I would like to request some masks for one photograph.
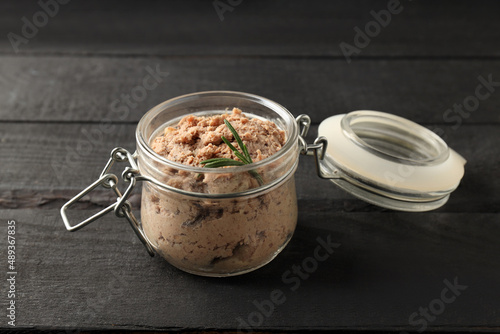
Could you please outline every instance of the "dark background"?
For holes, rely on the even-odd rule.
[[[221,20],[213,1],[72,1],[65,4],[52,1],[1,1],[0,6],[0,212],[3,233],[0,239],[2,271],[7,272],[7,220],[16,220],[17,271],[16,328],[74,330],[237,330],[239,317],[249,322],[258,310],[253,301],[262,302],[277,288],[285,293],[286,301],[254,326],[253,330],[288,331],[416,331],[424,327],[409,320],[412,314],[440,299],[446,280],[467,286],[455,300],[426,321],[427,331],[500,331],[500,221],[499,217],[500,87],[494,86],[489,96],[465,114],[447,110],[474,98],[480,77],[500,82],[500,3],[496,1],[441,1],[401,0],[397,13],[365,43],[348,63],[340,48],[341,42],[356,46],[356,27],[363,31],[391,1],[221,1],[215,3],[226,8]],[[158,257],[150,258],[126,222],[110,215],[76,233],[67,233],[59,216],[59,207],[96,178],[114,146],[135,149],[134,127],[145,112],[162,101],[183,94],[207,90],[236,90],[262,95],[287,107],[296,116],[305,112],[313,118],[312,142],[319,122],[327,116],[362,109],[381,110],[406,117],[433,129],[468,160],[465,178],[444,207],[429,213],[400,213],[364,203],[315,176],[311,157],[302,157],[296,177],[300,212],[296,234],[287,248],[268,266],[244,276],[221,279],[202,278],[180,272]],[[317,245],[316,238],[329,236],[342,246],[294,291],[280,279],[282,274],[311,255]],[[115,201],[110,193],[103,190],[84,198],[72,215],[79,220]],[[131,95],[149,73],[148,68],[169,72],[154,89],[126,104],[124,95]],[[36,19],[39,27],[27,37],[22,27]],[[8,304],[6,283],[0,292],[2,309]],[[0,329],[11,329],[2,310]],[[139,210],[139,194],[132,198],[134,209]],[[37,14],[50,2],[49,14]]]

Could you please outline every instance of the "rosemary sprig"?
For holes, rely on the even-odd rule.
[[[244,144],[236,131],[230,123],[230,122],[224,119],[224,123],[229,129],[233,135],[241,151],[241,152],[237,149],[222,135],[222,139],[234,153],[238,159],[242,161],[226,158],[216,158],[205,160],[201,162],[206,168],[215,168],[229,166],[240,166],[253,163],[247,148],[245,144]],[[254,169],[248,172],[257,179],[260,186],[264,184],[262,177]]]

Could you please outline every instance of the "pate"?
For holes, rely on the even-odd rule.
[[[295,183],[292,173],[281,182],[266,191],[254,195],[209,199],[166,191],[150,184],[144,184],[141,213],[144,232],[158,252],[176,267],[191,272],[219,275],[231,274],[253,270],[271,261],[290,239],[296,226],[297,214]],[[238,148],[235,138],[224,123],[224,119],[228,120],[240,136],[254,162],[258,162],[278,152],[286,142],[284,131],[271,121],[248,117],[235,107],[231,113],[206,116],[189,115],[182,118],[176,126],[164,128],[163,134],[151,140],[150,146],[156,153],[169,160],[189,166],[202,167],[202,161],[214,158],[228,158],[238,160],[233,151],[222,141],[222,135]],[[259,187],[257,180],[248,172],[234,173],[232,167],[220,168],[220,173],[194,173],[173,169],[164,169],[161,181],[170,186],[190,192],[216,194],[236,193]],[[273,181],[275,169],[263,167],[257,170],[266,183]]]
[[[202,161],[214,158],[236,158],[234,153],[222,140],[222,135],[236,146],[238,146],[232,134],[224,123],[224,119],[228,120],[235,129],[248,149],[253,161],[256,162],[268,157],[277,152],[283,145],[285,141],[285,132],[281,130],[271,121],[254,118],[247,118],[239,108],[233,108],[232,113],[203,117],[197,117],[193,115],[183,117],[176,127],[168,127],[164,130],[164,134],[155,138],[151,144],[152,150],[169,160],[192,166],[201,166]]]

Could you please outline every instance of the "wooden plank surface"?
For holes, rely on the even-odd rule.
[[[3,236],[0,240],[0,258],[7,258],[6,221],[16,220],[18,329],[57,330],[197,331],[256,330],[302,332],[337,331],[417,331],[425,323],[429,332],[500,332],[500,273],[498,265],[500,225],[500,88],[500,19],[500,2],[401,0],[402,10],[347,63],[339,45],[343,42],[355,45],[356,26],[363,30],[390,2],[364,0],[342,1],[235,1],[221,22],[212,1],[69,1],[15,52],[7,34],[22,34],[24,16],[29,22],[41,9],[39,1],[0,2],[0,112],[0,216]],[[110,215],[72,234],[66,231],[59,215],[60,206],[98,176],[112,148],[120,145],[133,151],[135,124],[148,109],[169,98],[202,90],[238,90],[265,96],[287,107],[295,116],[307,112],[315,124],[307,141],[313,141],[319,122],[326,117],[359,109],[381,110],[406,117],[432,128],[468,160],[465,178],[444,207],[429,213],[403,213],[382,209],[358,200],[315,175],[312,157],[302,157],[296,174],[299,210],[298,230],[284,252],[263,269],[238,277],[219,279],[204,278],[182,273],[157,256],[151,259],[126,222]],[[282,275],[314,254],[319,238],[329,238],[340,246],[294,290]],[[72,219],[83,219],[114,200],[109,192],[100,190],[83,199],[71,212]],[[259,306],[276,289],[283,291],[286,301],[249,329],[240,323],[258,320]],[[455,281],[462,289],[440,314],[423,321],[422,308],[437,308],[445,288]],[[125,98],[144,88],[144,79],[159,83],[142,97]],[[464,111],[447,109],[476,100],[479,104]],[[140,209],[140,192],[130,198],[135,211]],[[0,295],[7,296],[7,284],[2,284]],[[0,307],[7,307],[8,298],[1,297]],[[12,329],[2,320],[0,330]]]
[[[276,1],[235,1],[230,3],[238,4],[224,13],[224,21],[220,20],[212,1],[141,1],[140,6],[130,1],[74,1],[60,6],[57,12],[28,42],[19,46],[19,54],[45,53],[66,54],[210,55],[257,56],[262,55],[331,56],[343,58],[339,44],[345,42],[355,46],[356,26],[363,31],[368,23],[376,22],[372,13],[387,10],[389,1],[356,0],[347,2],[311,0],[300,2]],[[396,14],[392,14],[378,33],[376,27],[366,46],[360,48],[359,57],[413,57],[417,56],[460,57],[487,57],[500,55],[500,45],[496,43],[500,38],[500,23],[497,19],[500,4],[495,1],[468,2],[464,1],[401,0]],[[1,2],[0,7],[3,17],[0,23],[0,34],[5,37],[10,32],[22,36],[23,16],[32,22],[33,15],[42,9],[36,2],[20,0],[13,2]],[[0,52],[13,54],[14,50],[7,37],[0,40]]]
[[[464,123],[500,123],[500,78],[500,60],[471,61],[467,60],[362,60],[347,64],[344,60],[258,59],[202,59],[198,58],[188,59],[73,57],[20,57],[2,56],[0,64],[0,120],[15,121],[81,121],[100,122],[104,120],[120,122],[137,122],[147,110],[168,99],[184,94],[208,90],[229,90],[249,92],[266,97],[285,106],[295,115],[306,113],[312,116],[315,124],[332,115],[363,109],[379,110],[400,115],[421,123],[442,123],[455,126]],[[469,97],[475,98],[477,86],[483,85],[483,79],[494,83],[478,90],[484,97],[476,105]],[[457,105],[463,105],[465,101],[472,104],[461,114],[447,110]],[[157,72],[156,87],[150,91],[143,88],[145,77],[147,86],[156,82],[150,71]]]
[[[239,317],[248,321],[252,312],[259,312],[254,303],[269,299],[272,291],[278,289],[284,292],[287,301],[280,305],[254,329],[294,330],[344,329],[354,327],[367,330],[415,330],[421,327],[409,324],[410,315],[440,297],[446,280],[467,286],[452,303],[446,304],[444,312],[428,323],[428,330],[500,330],[500,321],[496,312],[500,295],[496,285],[500,279],[495,254],[500,253],[500,244],[496,241],[500,228],[497,214],[432,213],[416,214],[390,212],[382,213],[347,213],[325,210],[321,212],[301,212],[297,230],[289,246],[271,263],[258,271],[238,277],[220,279],[198,277],[180,272],[158,257],[150,258],[126,222],[110,216],[75,233],[65,231],[57,210],[45,210],[41,216],[39,210],[0,210],[1,219],[16,219],[19,271],[17,286],[18,290],[18,327],[69,329],[77,327],[81,329],[179,330],[188,328],[230,330],[239,328]],[[325,240],[329,237],[330,241],[341,244],[327,260],[318,264],[318,268],[298,284],[281,279],[283,274],[313,254],[319,236]],[[88,212],[82,210],[74,213],[77,218],[84,218]],[[0,255],[5,256],[5,246]]]
[[[0,124],[0,139],[3,144],[0,148],[0,156],[10,157],[2,165],[0,172],[0,198],[0,208],[24,208],[43,207],[53,208],[61,205],[98,177],[109,156],[109,152],[115,147],[120,146],[133,151],[135,147],[135,125],[122,124],[115,127],[115,131],[107,133],[101,132],[99,124]],[[500,182],[496,179],[500,173],[500,165],[499,126],[483,125],[465,125],[456,130],[443,126],[449,145],[461,154],[467,159],[466,174],[460,186],[453,194],[448,204],[439,210],[447,212],[500,212]],[[316,177],[313,157],[301,157],[301,162],[296,174],[298,197],[304,210],[320,211],[333,209],[343,211],[380,211],[381,209],[354,198],[327,181]],[[96,191],[87,198],[87,206],[103,206],[111,203],[113,195],[111,191]],[[309,137],[311,143],[318,128],[313,126]],[[28,162],[36,162],[36,167],[26,168]],[[115,174],[120,175],[125,165],[116,169]],[[139,205],[138,197],[133,204]]]

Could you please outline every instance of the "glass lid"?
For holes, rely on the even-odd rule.
[[[319,126],[318,135],[326,138],[328,144],[324,157],[319,167],[324,174],[333,175],[331,181],[350,193],[366,201],[379,206],[402,211],[426,211],[440,207],[447,201],[451,192],[456,189],[464,173],[465,159],[453,150],[438,136],[427,128],[401,117],[378,111],[362,110],[327,118]]]

